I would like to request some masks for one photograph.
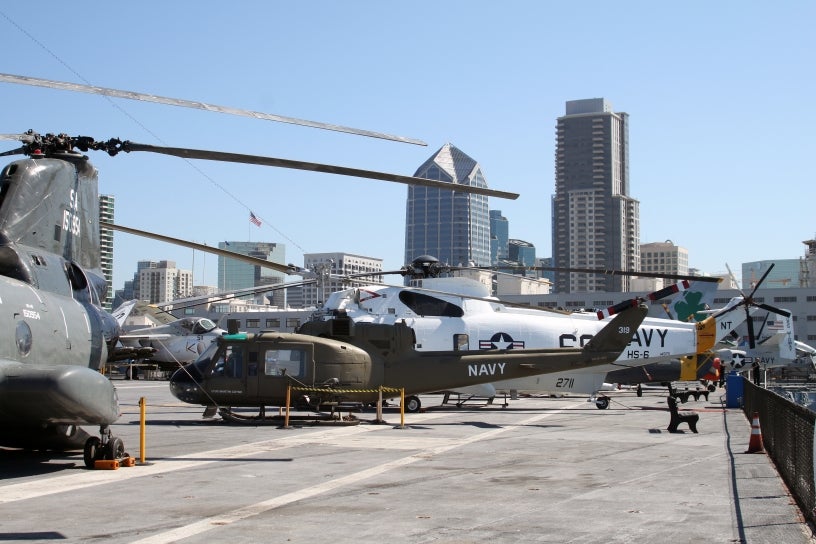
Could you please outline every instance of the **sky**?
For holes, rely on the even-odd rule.
[[[521,194],[517,201],[490,198],[489,205],[509,219],[509,235],[535,244],[539,258],[551,256],[551,198],[554,192],[555,125],[569,100],[603,97],[629,116],[630,195],[640,201],[641,243],[670,240],[689,251],[689,265],[714,275],[730,268],[739,276],[741,262],[802,257],[805,240],[815,238],[813,177],[816,80],[814,69],[816,3],[811,1],[759,2],[539,1],[305,1],[173,2],[145,0],[137,3],[45,3],[34,9],[21,2],[0,6],[0,72],[173,97],[423,139],[425,147],[205,111],[0,82],[1,133],[47,132],[121,139],[148,144],[254,154],[410,175],[444,144],[451,143],[478,161],[490,187]],[[303,266],[303,254],[338,251],[384,259],[385,270],[403,266],[406,185],[267,167],[186,160],[147,153],[108,155],[90,152],[99,173],[101,193],[114,195],[116,223],[210,245],[229,240],[277,242],[286,245],[286,261]],[[193,270],[195,284],[217,284],[217,257],[123,233],[115,233],[114,289],[133,277],[138,260],[174,260],[180,268]],[[248,220],[251,210],[263,223],[258,228]],[[0,151],[16,148],[15,142],[0,142]]]

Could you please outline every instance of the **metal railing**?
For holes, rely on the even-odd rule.
[[[743,410],[750,423],[756,411],[759,417],[763,445],[802,511],[809,521],[816,523],[816,496],[814,480],[814,424],[816,420],[816,413],[776,393],[755,385],[744,378]]]

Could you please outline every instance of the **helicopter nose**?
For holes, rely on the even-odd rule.
[[[169,384],[171,393],[181,401],[193,404],[199,404],[204,397],[204,393],[199,385],[202,376],[197,368],[192,365],[186,365],[186,366],[174,372],[170,378]]]

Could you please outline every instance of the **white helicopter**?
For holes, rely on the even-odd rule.
[[[304,324],[298,332],[341,338],[358,322],[389,324],[403,323],[413,330],[417,351],[557,348],[582,347],[609,321],[612,315],[633,304],[628,301],[599,312],[558,313],[510,306],[491,296],[487,287],[476,281],[460,277],[439,277],[440,272],[451,270],[432,257],[422,255],[399,273],[415,277],[416,287],[372,285],[332,293],[316,319]],[[629,347],[612,363],[585,372],[579,371],[555,374],[554,383],[562,389],[580,387],[585,379],[594,380],[615,369],[641,366],[651,363],[704,352],[710,349],[745,318],[739,313],[731,314],[732,310],[744,303],[743,297],[734,297],[725,308],[698,324],[669,319],[647,317],[634,333]],[[477,371],[492,374],[499,383],[503,377],[499,368],[484,368]],[[406,410],[415,411],[421,407],[418,398],[406,399]],[[657,298],[665,295],[662,291],[655,294]]]

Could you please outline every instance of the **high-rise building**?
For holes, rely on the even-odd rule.
[[[628,137],[628,113],[613,112],[611,104],[603,98],[566,101],[566,115],[557,119],[556,138],[556,189],[552,201],[553,260],[556,267],[634,270],[639,267],[639,202],[629,196]],[[556,272],[555,291],[562,293],[603,291],[620,292],[629,290],[629,276],[603,275],[576,272]]]
[[[156,263],[142,260],[139,264],[138,278],[139,292],[139,298],[150,303],[156,303],[170,301],[191,296],[193,285],[193,271],[178,269],[174,261],[160,261]]]
[[[382,282],[382,276],[378,275],[366,276],[357,282],[340,280],[340,276],[346,275],[383,272],[383,260],[375,258],[338,252],[329,253],[312,253],[304,254],[304,267],[314,272],[318,277],[318,284],[303,285],[302,294],[304,307],[316,306],[320,303],[325,302],[327,296],[333,292],[364,284]]]
[[[411,263],[417,256],[430,255],[435,257],[442,263],[453,265],[467,265],[471,263],[482,266],[491,265],[488,202],[487,196],[421,186],[409,186],[406,213],[405,263]],[[469,186],[488,187],[481,168],[476,161],[448,142],[416,170],[414,176]]]
[[[110,312],[112,308],[114,290],[113,287],[113,251],[114,247],[113,243],[114,239],[112,229],[100,228],[100,265],[104,276],[107,282],[107,292],[100,294],[103,308]],[[111,195],[99,195],[99,220],[109,223],[114,223],[114,208],[115,198]]]
[[[227,291],[283,283],[285,278],[285,273],[273,269],[247,263],[226,257],[218,256],[218,285],[219,291]],[[257,242],[225,241],[218,244],[218,248],[284,265],[285,263],[285,245],[277,243]],[[281,307],[286,307],[285,290],[275,290],[262,295],[271,300],[273,305]]]
[[[657,242],[640,244],[640,270],[644,272],[685,275],[689,274],[689,264],[688,250],[680,246],[676,246],[670,239],[663,242]]]
[[[490,237],[491,264],[494,265],[500,260],[504,260],[508,258],[509,230],[509,223],[500,210],[489,210],[490,232]]]

